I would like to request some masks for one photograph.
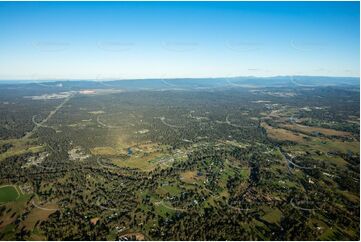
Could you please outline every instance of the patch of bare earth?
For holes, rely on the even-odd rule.
[[[279,128],[275,128],[271,126],[270,127],[267,123],[263,122],[262,124],[261,122],[261,126],[266,129],[267,135],[269,138],[282,141],[290,141],[298,143],[304,141],[304,138],[308,137],[308,136],[290,131],[285,129]]]

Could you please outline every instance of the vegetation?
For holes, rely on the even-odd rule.
[[[0,204],[3,204],[8,202],[15,201],[19,196],[18,191],[12,186],[3,186],[1,187],[0,188]]]
[[[276,86],[249,88],[219,86],[180,79],[176,87],[166,89],[157,80],[153,86],[146,80],[137,82],[125,90],[122,82],[109,82],[105,85],[85,82],[64,83],[60,85],[2,85],[0,89],[0,240],[7,240],[192,240],[359,240],[359,165],[359,92],[349,86],[341,87],[313,87]],[[33,99],[28,97],[65,92],[59,99]],[[96,90],[96,94],[82,94],[77,91],[90,88]],[[150,89],[142,91],[142,85]]]

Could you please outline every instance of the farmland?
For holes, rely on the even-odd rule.
[[[17,200],[18,199],[20,194],[19,193],[15,187],[11,186],[4,186],[0,187],[0,204],[1,204]]]

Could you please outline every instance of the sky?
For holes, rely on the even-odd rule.
[[[360,10],[359,2],[0,2],[0,80],[86,79],[95,80],[137,78],[217,77],[246,76],[306,75],[325,76],[360,76]]]

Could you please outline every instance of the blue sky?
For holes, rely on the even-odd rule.
[[[246,76],[300,75],[359,76],[360,50],[359,2],[37,2],[0,2],[0,79],[111,79],[115,78],[186,77]]]

